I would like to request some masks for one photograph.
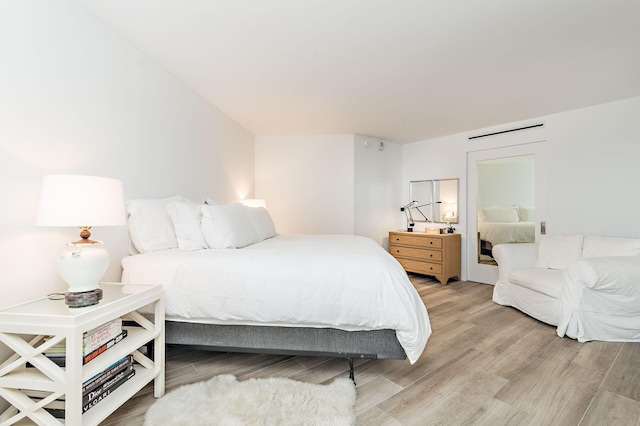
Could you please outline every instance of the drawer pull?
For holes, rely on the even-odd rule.
[[[432,258],[433,256],[433,254],[431,254],[428,256]]]
[[[429,244],[432,245],[433,243],[433,241],[430,241]]]
[[[400,250],[398,249],[395,251],[398,253],[400,253]]]

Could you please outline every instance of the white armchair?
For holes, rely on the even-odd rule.
[[[566,335],[582,342],[592,340],[615,341],[640,341],[640,240],[633,239],[575,235],[566,237],[543,237],[540,243],[496,245],[492,250],[499,267],[499,278],[494,288],[493,299],[496,303],[514,307],[539,320],[557,327],[558,336]]]
[[[492,251],[492,255],[499,265],[499,281],[508,282],[508,276],[513,270],[520,269],[529,269],[534,268],[537,260],[538,248],[538,243],[522,243],[518,244],[504,244],[495,246]]]
[[[640,341],[640,256],[627,256],[625,257],[607,257],[582,259],[570,264],[564,272],[557,332],[559,336],[568,335],[582,342],[592,340],[615,341]]]

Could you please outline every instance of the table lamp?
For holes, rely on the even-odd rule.
[[[266,201],[263,199],[244,199],[239,202],[249,207],[262,207],[266,208]]]
[[[69,286],[69,290],[65,295],[65,303],[71,307],[82,307],[97,304],[102,297],[102,292],[99,288],[99,281],[105,273],[109,264],[109,256],[101,241],[91,240],[91,226],[115,226],[126,225],[122,182],[115,179],[91,176],[69,175],[46,175],[43,181],[36,226],[79,227],[81,239],[67,244],[58,258],[58,272]]]

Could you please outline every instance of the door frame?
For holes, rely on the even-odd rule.
[[[494,285],[498,278],[498,268],[494,265],[481,264],[477,262],[478,257],[477,202],[477,165],[478,161],[534,154],[535,158],[535,223],[535,240],[539,242],[540,230],[540,224],[546,216],[546,163],[545,159],[546,139],[522,144],[467,152],[467,268],[467,280]]]

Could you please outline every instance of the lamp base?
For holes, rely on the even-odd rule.
[[[102,299],[103,293],[102,289],[97,289],[93,290],[84,292],[69,292],[65,293],[65,304],[72,308],[76,308],[90,306],[98,304],[101,299]]]

